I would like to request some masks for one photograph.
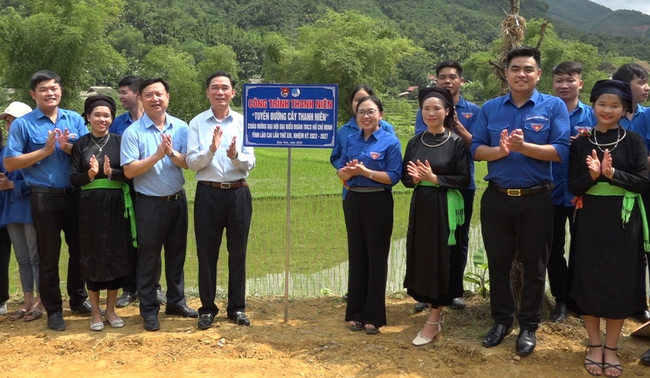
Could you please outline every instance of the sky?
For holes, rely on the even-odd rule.
[[[636,10],[644,13],[650,15],[650,0],[594,0],[589,0],[591,1],[609,8],[613,10],[623,9]]]

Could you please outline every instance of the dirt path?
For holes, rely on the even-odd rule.
[[[490,325],[487,302],[476,297],[469,300],[470,306],[465,310],[447,310],[443,338],[426,347],[414,347],[410,343],[426,319],[426,314],[412,314],[413,301],[409,299],[388,299],[388,326],[383,327],[381,334],[372,336],[348,330],[343,320],[345,305],[337,296],[317,299],[297,299],[290,302],[289,323],[283,324],[283,299],[269,298],[253,298],[248,303],[248,313],[252,322],[252,327],[236,326],[219,313],[212,330],[197,331],[196,320],[160,315],[161,331],[145,332],[136,305],[117,311],[127,321],[124,329],[106,329],[101,332],[89,331],[88,318],[72,316],[64,309],[67,330],[62,332],[47,331],[44,317],[32,323],[11,322],[0,316],[0,345],[4,354],[0,377],[128,377],[366,377],[589,377],[582,365],[586,335],[577,318],[571,318],[562,324],[544,323],[538,332],[538,346],[532,356],[520,358],[513,353],[517,333],[510,335],[502,345],[489,349],[480,346],[481,338]],[[650,368],[639,364],[639,356],[650,347],[650,341],[630,338],[628,333],[638,325],[632,320],[626,322],[619,352],[625,377],[650,376]],[[193,299],[190,304],[197,308],[198,300]],[[18,304],[10,302],[10,309],[17,308]]]

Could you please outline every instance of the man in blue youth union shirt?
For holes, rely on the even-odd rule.
[[[184,293],[184,267],[186,252],[188,221],[188,213],[187,202],[183,188],[184,180],[182,169],[188,169],[185,159],[187,145],[188,125],[183,121],[166,113],[169,102],[169,85],[161,78],[146,79],[140,86],[139,93],[145,114],[124,131],[121,143],[121,162],[126,176],[134,179],[134,186],[136,193],[135,209],[138,232],[138,249],[136,273],[137,290],[140,303],[140,314],[145,319],[144,328],[149,331],[155,331],[161,328],[158,319],[160,307],[156,297],[157,291],[158,274],[161,258],[161,247],[165,248],[165,268],[167,284],[167,303],[165,313],[169,315],[179,315],[183,317],[198,317],[197,311],[188,307]]]
[[[531,355],[536,345],[535,332],[541,321],[541,308],[545,285],[546,264],[549,256],[552,237],[553,218],[551,161],[558,162],[568,159],[569,135],[569,117],[566,105],[557,97],[541,94],[535,89],[541,75],[539,50],[528,47],[518,47],[508,53],[505,73],[510,93],[485,103],[473,124],[473,136],[471,152],[475,159],[488,161],[488,173],[485,178],[490,183],[481,200],[481,226],[489,267],[491,294],[491,314],[495,323],[483,340],[484,347],[493,347],[500,344],[509,332],[513,322],[514,300],[510,288],[510,269],[516,250],[518,250],[526,279],[522,291],[518,322],[520,330],[516,345],[516,352],[521,355]]]
[[[568,189],[568,158],[560,162],[552,162],[552,168],[554,187],[552,191],[552,198],[554,206],[553,239],[547,266],[548,276],[552,295],[555,299],[556,305],[549,315],[549,320],[557,322],[563,322],[568,313],[567,306],[569,279],[569,272],[567,262],[565,258],[565,244],[566,224],[568,219],[571,236],[573,234],[574,224],[571,220],[575,209],[572,203],[574,196]],[[553,88],[555,93],[565,104],[569,113],[570,121],[570,135],[572,140],[581,132],[588,132],[597,123],[592,108],[579,100],[579,93],[583,86],[582,73],[582,64],[578,62],[562,62],[553,68]],[[571,245],[569,254],[573,255]]]
[[[80,115],[72,111],[58,108],[62,93],[59,75],[51,71],[43,70],[34,74],[30,80],[30,93],[36,104],[36,109],[13,122],[9,132],[3,160],[7,171],[22,169],[25,181],[31,188],[30,199],[34,225],[37,236],[37,246],[40,257],[40,267],[39,274],[41,299],[48,316],[48,327],[61,332],[67,328],[62,317],[62,300],[59,285],[59,262],[62,230],[64,233],[69,252],[67,286],[67,291],[70,298],[70,307],[73,313],[90,314],[90,305],[86,300],[87,296],[81,271],[79,249],[79,193],[70,183],[71,163],[70,155],[74,141],[89,132]]]

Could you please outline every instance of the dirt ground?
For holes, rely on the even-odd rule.
[[[289,323],[283,323],[284,311],[282,298],[250,298],[247,312],[253,324],[249,327],[236,326],[220,312],[212,329],[197,331],[196,320],[160,314],[161,330],[157,332],[146,332],[136,304],[117,311],[126,321],[124,329],[105,328],[102,332],[90,331],[88,317],[73,316],[64,308],[67,331],[58,332],[47,330],[45,317],[31,323],[8,321],[5,316],[0,317],[0,347],[3,352],[0,377],[36,376],[41,377],[183,377],[187,376],[242,377],[543,377],[589,377],[582,365],[587,336],[577,317],[560,324],[544,323],[538,331],[538,343],[535,352],[529,357],[515,356],[514,349],[516,330],[498,347],[487,349],[480,345],[482,337],[490,326],[488,301],[475,296],[468,299],[468,308],[464,310],[447,309],[443,337],[424,347],[413,347],[410,342],[425,322],[426,313],[413,314],[413,301],[408,298],[388,298],[388,326],[382,327],[380,335],[372,335],[348,330],[343,320],[345,305],[339,297],[332,296],[316,299],[292,299],[289,304]],[[650,376],[650,368],[639,364],[639,356],[650,347],[650,341],[629,337],[630,331],[639,325],[635,321],[627,320],[624,329],[619,352],[625,377]],[[198,308],[198,299],[190,299],[189,304]],[[10,302],[10,311],[19,307],[17,302]]]

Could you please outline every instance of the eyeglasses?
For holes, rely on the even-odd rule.
[[[372,117],[379,112],[378,111],[377,109],[370,109],[368,110],[361,110],[357,111],[356,115],[359,117],[363,117],[362,118],[366,116]]]

